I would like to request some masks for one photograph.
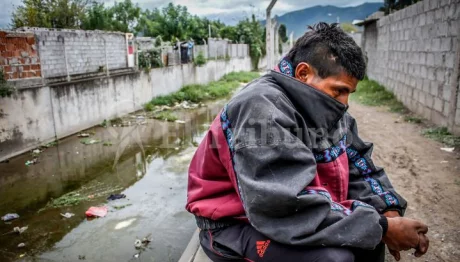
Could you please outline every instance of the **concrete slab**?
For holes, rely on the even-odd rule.
[[[207,257],[207,256],[202,249],[199,243],[199,230],[197,229],[193,235],[190,241],[178,262],[212,262],[212,260]]]

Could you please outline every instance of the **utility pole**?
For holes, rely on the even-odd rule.
[[[211,38],[211,24],[208,24],[209,38]]]
[[[266,10],[266,44],[267,64],[268,70],[269,70],[273,68],[273,55],[274,57],[271,41],[271,33],[272,29],[271,22],[271,11],[275,4],[276,4],[277,0],[271,0],[271,1]]]

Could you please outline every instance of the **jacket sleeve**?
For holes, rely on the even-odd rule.
[[[251,103],[236,105],[234,109],[230,103],[228,110],[228,121],[233,119],[231,137],[227,138],[233,149],[233,158],[240,196],[247,216],[252,226],[261,233],[278,242],[291,245],[314,246],[347,246],[368,249],[373,249],[381,241],[382,233],[382,228],[379,224],[380,215],[372,207],[358,206],[353,212],[339,204],[332,202],[329,193],[325,190],[308,187],[316,175],[316,162],[311,151],[293,132],[296,128],[296,113],[286,109],[289,102],[286,98],[280,98],[274,101],[262,96],[251,99]]]
[[[347,153],[349,160],[349,188],[348,199],[359,200],[372,206],[381,214],[390,210],[397,210],[403,216],[407,205],[406,200],[399,195],[394,189],[385,172],[382,168],[375,166],[371,158],[373,147],[372,143],[363,142],[358,135],[358,131],[356,122],[354,118],[347,114],[346,116],[349,123],[349,129],[347,137]]]

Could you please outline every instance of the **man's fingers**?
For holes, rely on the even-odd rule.
[[[417,228],[417,232],[420,233],[426,234],[428,231],[428,226],[420,222],[418,222]]]
[[[400,261],[400,252],[395,250],[389,249],[390,254],[394,257],[396,261]]]
[[[425,254],[428,250],[429,244],[429,240],[427,236],[423,234],[420,233],[419,236],[419,241],[420,241],[418,246],[416,249],[415,256],[418,257],[419,257]]]

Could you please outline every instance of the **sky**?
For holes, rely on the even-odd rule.
[[[234,24],[239,20],[250,15],[250,14],[255,13],[258,19],[264,19],[266,8],[271,0],[256,1],[250,0],[172,0],[168,1],[156,0],[133,0],[133,2],[138,3],[141,8],[147,8],[152,9],[156,7],[162,7],[166,5],[170,2],[187,6],[190,13],[211,18],[212,19],[220,18],[227,23]],[[315,0],[278,0],[272,12],[275,15],[281,15],[285,13],[317,5],[324,5],[325,1]],[[10,23],[12,10],[17,6],[21,4],[22,0],[0,0],[0,27],[4,27]],[[326,4],[340,7],[361,5],[365,2],[383,2],[383,0],[329,0]],[[98,0],[106,3],[111,6],[115,0]]]

